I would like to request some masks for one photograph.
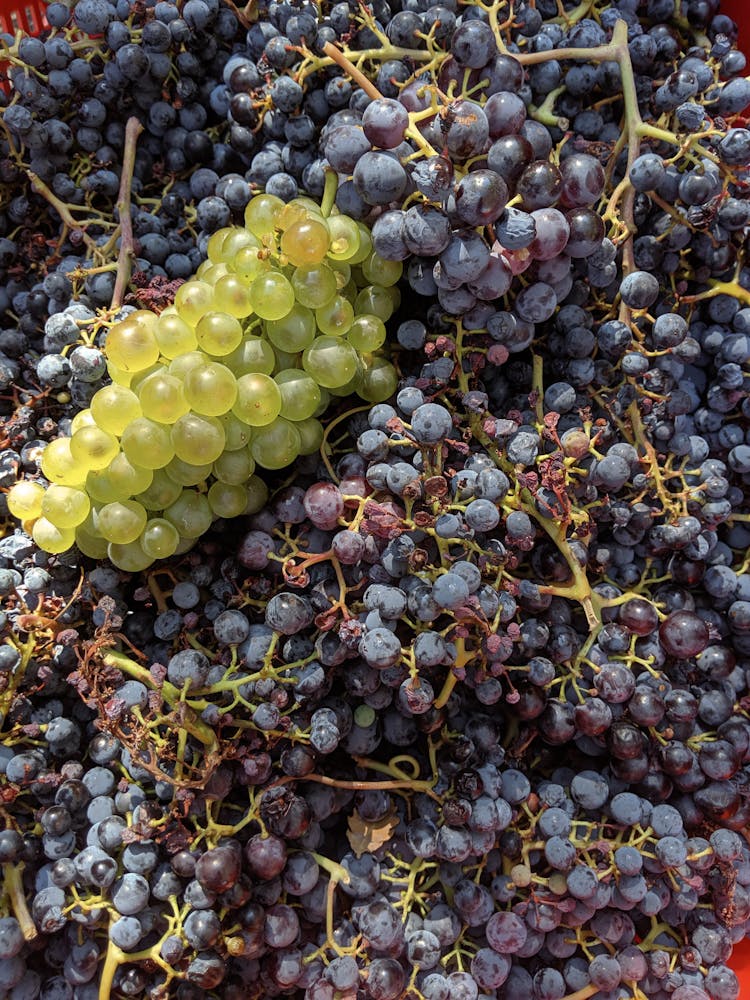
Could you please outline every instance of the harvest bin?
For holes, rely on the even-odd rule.
[[[45,3],[40,0],[30,0],[24,3],[12,3],[7,0],[0,0],[0,32],[13,33],[20,30],[29,34],[41,34],[47,25],[45,14]],[[739,47],[750,51],[750,0],[721,0],[721,12],[733,18],[739,26]],[[750,937],[735,946],[731,964],[740,981],[741,996],[750,998]],[[750,116],[750,107],[746,112]]]

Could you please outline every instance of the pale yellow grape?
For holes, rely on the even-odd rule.
[[[229,265],[238,251],[245,247],[259,247],[263,245],[257,237],[244,227],[235,226],[231,227],[221,246],[221,262]]]
[[[395,296],[397,292],[396,288],[387,288],[377,285],[368,285],[358,293],[355,303],[355,310],[357,314],[367,313],[377,315],[384,323],[388,320],[396,307]]]
[[[295,295],[292,285],[284,275],[276,271],[269,271],[255,278],[250,287],[249,292],[254,312],[264,320],[277,320],[286,315],[294,305]]]
[[[97,425],[102,429],[114,435],[119,437],[130,422],[142,415],[141,405],[137,396],[131,389],[113,383],[100,389],[92,396],[90,407],[91,413]]]
[[[280,249],[292,265],[297,266],[304,264],[316,264],[323,260],[329,248],[329,233],[326,225],[321,221],[309,217],[292,225],[283,232],[280,242]]]
[[[246,423],[242,421],[233,413],[230,412],[219,417],[221,423],[225,434],[225,443],[224,448],[225,452],[233,452],[248,446],[251,440],[253,431]]]
[[[380,285],[384,287],[389,287],[395,284],[401,278],[403,271],[403,265],[401,261],[390,261],[383,258],[373,251],[361,264],[362,273],[367,283]]]
[[[275,381],[267,375],[260,373],[250,373],[241,376],[237,381],[238,395],[232,411],[241,420],[252,427],[258,428],[269,424],[280,415],[282,403],[281,393]]]
[[[181,416],[189,411],[190,407],[185,397],[182,380],[168,371],[162,370],[151,375],[138,386],[138,399],[143,415],[150,419],[163,424],[172,424]]]
[[[116,366],[111,361],[107,361],[107,371],[109,376],[114,383],[125,387],[129,387],[134,373],[123,371]]]
[[[251,315],[253,310],[248,288],[243,280],[235,274],[228,274],[217,281],[214,287],[214,298],[216,307],[223,312],[240,319]]]
[[[99,530],[102,536],[110,542],[121,545],[126,545],[138,539],[146,525],[147,517],[146,509],[135,500],[117,501],[104,506],[99,511]]]
[[[291,278],[291,282],[297,302],[304,307],[311,309],[317,309],[327,304],[337,293],[337,281],[336,274],[332,268],[325,263],[321,263],[317,265],[304,265],[296,268]]]
[[[228,355],[238,347],[242,340],[242,328],[237,318],[224,312],[212,311],[205,314],[199,321],[196,327],[196,334],[200,349],[211,355],[218,356]]]
[[[171,429],[171,437],[175,454],[182,460],[191,464],[213,463],[224,450],[225,436],[221,422],[215,417],[190,412],[178,419]]]
[[[85,525],[76,528],[74,538],[75,544],[82,554],[92,559],[98,560],[102,560],[106,558],[108,553],[108,543],[102,537],[90,532]]]
[[[359,228],[354,220],[344,215],[331,215],[327,221],[330,237],[330,245],[328,255],[330,259],[346,261],[358,253],[361,240]]]
[[[41,515],[60,529],[74,528],[85,521],[90,509],[90,501],[85,491],[71,487],[52,484],[44,494],[41,507]]]
[[[303,350],[311,344],[316,334],[316,323],[314,314],[310,309],[296,302],[289,313],[279,320],[265,322],[265,331],[269,341],[277,348],[287,353],[295,353]]]
[[[174,455],[174,447],[172,443],[169,426],[160,423],[145,417],[141,417],[131,423],[122,434],[121,445],[123,451],[131,463],[147,469],[162,469],[171,459]]]
[[[8,509],[12,516],[22,521],[33,519],[41,516],[43,499],[45,494],[45,488],[39,483],[28,480],[20,480],[10,488],[6,498]]]
[[[70,426],[70,433],[71,437],[77,431],[84,427],[99,426],[90,408],[90,407],[80,411],[73,416]]]
[[[267,258],[267,251],[259,247],[242,247],[235,255],[231,262],[231,267],[234,273],[246,283],[250,283],[258,276],[271,270],[271,263]]]
[[[377,403],[383,402],[391,397],[396,392],[398,385],[398,376],[392,364],[384,358],[375,357],[365,369],[361,383],[357,391],[362,398],[370,402]]]
[[[312,345],[304,352],[302,360],[304,368],[318,384],[330,389],[343,386],[354,377],[358,369],[359,357],[354,348],[343,338],[323,336],[316,338]]]
[[[216,480],[232,485],[241,485],[255,472],[255,462],[248,448],[244,448],[235,451],[225,452],[214,462],[212,470]]]
[[[260,194],[252,198],[245,209],[244,217],[245,227],[257,237],[261,239],[274,230],[277,218],[285,206],[284,202],[276,196],[265,194]]]
[[[313,415],[316,418],[321,416],[326,412],[331,400],[331,395],[327,388],[320,386],[321,400],[316,411]]]
[[[164,518],[150,518],[139,540],[143,551],[153,559],[161,559],[168,558],[174,554],[180,541],[179,533],[173,524]]]
[[[313,454],[319,450],[323,442],[324,434],[324,429],[319,420],[312,418],[296,423],[295,425],[300,435],[300,455],[306,455]]]
[[[172,523],[182,537],[194,539],[199,537],[207,531],[213,520],[213,515],[207,498],[194,490],[184,489],[175,502],[165,509],[164,514],[165,519]]]
[[[254,437],[250,447],[252,455],[258,465],[270,470],[280,469],[292,463],[299,456],[301,444],[301,438],[295,423],[287,420],[279,416],[273,423],[260,429]]]
[[[354,309],[351,303],[342,295],[336,295],[327,305],[315,310],[315,317],[317,325],[323,335],[333,337],[341,337],[349,330],[354,318]]]
[[[115,485],[112,481],[108,468],[103,470],[91,470],[87,475],[84,488],[91,500],[98,504],[104,504],[120,500],[127,499],[130,495],[130,491],[125,491]]]
[[[262,509],[268,501],[269,495],[268,488],[263,479],[253,474],[247,482],[245,486],[247,497],[247,501],[245,509],[243,513],[247,515],[256,513]]]
[[[305,195],[299,195],[288,203],[291,208],[298,209],[303,209],[306,214],[322,218],[321,207],[313,198]]]
[[[270,343],[264,339],[251,335],[246,335],[238,348],[222,360],[232,371],[236,377],[243,375],[257,372],[270,375],[275,366],[275,359],[274,350]]]
[[[165,310],[158,318],[154,332],[161,354],[168,359],[174,359],[197,348],[197,338],[194,328],[186,320],[176,313],[169,313]]]
[[[211,416],[217,416],[230,411],[237,397],[237,381],[231,370],[223,364],[216,362],[209,362],[186,373],[183,382],[184,395],[191,409],[200,414]]]
[[[153,480],[153,470],[143,467],[132,462],[125,453],[119,453],[112,461],[106,471],[114,487],[122,491],[127,496],[132,496],[143,491],[149,487]]]
[[[288,369],[278,373],[274,378],[281,392],[282,400],[282,407],[281,411],[286,419],[293,421],[303,420],[312,416],[316,411],[321,399],[320,387],[307,372],[297,369]]]
[[[230,273],[226,264],[222,263],[214,264],[209,261],[204,261],[198,268],[195,275],[196,279],[206,282],[213,287],[218,280]]]
[[[168,373],[182,380],[189,371],[195,368],[205,364],[213,360],[204,352],[199,350],[195,350],[186,353],[172,360],[168,367]]]
[[[347,341],[361,354],[371,353],[379,349],[385,342],[387,335],[385,324],[379,317],[369,314],[362,314],[356,316],[346,335]]]
[[[53,483],[70,486],[81,486],[85,480],[88,469],[71,453],[71,438],[62,437],[50,441],[44,448],[41,458],[41,470],[46,479]]]
[[[171,479],[162,468],[153,471],[152,482],[147,489],[134,496],[148,511],[161,511],[175,501],[182,491],[182,487]]]
[[[148,324],[139,320],[138,313],[132,313],[124,320],[113,325],[107,334],[105,345],[106,357],[119,369],[126,372],[137,372],[149,367],[158,360],[160,348],[155,335],[155,315],[153,324]]]
[[[369,256],[372,251],[373,247],[371,235],[368,227],[361,222],[357,223],[360,236],[360,243],[358,249],[348,261],[352,265],[360,264]]]
[[[154,374],[158,374],[164,371],[164,365],[161,361],[138,373],[133,373],[128,387],[138,396],[140,393],[140,389],[144,382]]]
[[[187,323],[194,327],[202,316],[213,308],[213,288],[209,283],[195,279],[191,279],[179,287],[175,295],[174,304],[179,316]]]
[[[182,461],[180,458],[174,457],[165,468],[167,475],[182,487],[195,486],[205,481],[212,471],[213,463],[196,465]]]
[[[244,512],[247,502],[247,495],[243,486],[229,484],[222,482],[214,482],[208,490],[207,498],[213,514],[217,518],[235,518]]]
[[[115,436],[106,432],[95,425],[83,427],[72,435],[70,442],[70,451],[72,456],[85,470],[106,468],[118,452],[120,447]]]
[[[305,221],[309,218],[311,213],[295,199],[285,204],[276,218],[275,227],[279,232],[283,233],[293,226]],[[318,208],[312,217],[320,215]]]
[[[329,391],[332,397],[342,398],[358,393],[362,383],[362,379],[364,372],[364,364],[358,355],[358,361],[357,368],[353,376],[345,383],[340,386],[330,388]]]
[[[228,226],[219,229],[212,233],[207,242],[206,249],[206,254],[209,261],[216,263],[224,259],[221,254],[221,250],[225,240],[232,231],[233,227]]]
[[[116,567],[128,572],[141,572],[152,564],[153,558],[144,552],[138,540],[124,545],[109,542],[107,549],[108,558]]]
[[[42,550],[52,554],[58,554],[66,551],[72,547],[75,542],[75,533],[73,528],[59,528],[42,515],[35,521],[32,528],[32,537],[35,542]]]
[[[329,259],[328,264],[334,275],[336,283],[336,288],[337,292],[341,292],[352,281],[353,273],[352,265],[346,261],[339,261]]]

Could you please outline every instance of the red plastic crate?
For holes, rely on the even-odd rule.
[[[21,5],[0,1],[0,31],[4,33],[15,33],[18,29],[31,34],[38,34],[47,24],[45,13],[45,4],[39,0],[29,0]]]

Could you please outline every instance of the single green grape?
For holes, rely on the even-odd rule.
[[[212,311],[203,315],[196,325],[196,334],[200,349],[213,356],[221,356],[228,355],[238,347],[242,340],[242,328],[237,318],[225,312]]]
[[[360,396],[367,401],[375,403],[383,402],[390,398],[396,391],[398,387],[398,375],[392,364],[386,358],[374,357],[365,369],[362,376],[361,384],[357,390]]]
[[[182,537],[194,539],[199,537],[207,531],[213,521],[213,515],[207,498],[193,489],[184,489],[175,502],[165,509],[164,518],[172,523]]]
[[[85,427],[98,426],[90,407],[81,410],[73,416],[70,425],[70,437],[77,431]]]
[[[403,265],[401,261],[390,261],[382,258],[374,250],[361,264],[362,275],[367,283],[387,287],[395,285],[401,277],[403,272]]]
[[[295,299],[294,289],[288,279],[281,273],[277,271],[268,271],[255,278],[250,287],[249,292],[254,311],[257,315],[266,320],[279,320],[288,313],[294,305]]]
[[[168,371],[162,370],[151,375],[138,386],[138,398],[140,407],[144,416],[159,423],[166,424],[172,424],[191,408],[185,397],[182,380]]]
[[[214,462],[212,470],[216,480],[232,485],[241,485],[255,472],[255,462],[248,447],[234,451],[226,451]]]
[[[224,450],[225,438],[223,425],[216,417],[189,412],[177,420],[171,429],[171,439],[175,455],[185,462],[197,465],[214,462]]]
[[[337,284],[336,273],[326,262],[315,265],[303,265],[296,268],[291,277],[291,282],[297,302],[302,306],[313,310],[324,306],[331,301],[337,292]]]
[[[238,348],[222,360],[229,367],[236,377],[247,374],[257,372],[270,375],[273,370],[275,359],[273,348],[269,342],[262,338],[250,335],[246,335]]]
[[[82,465],[78,459],[73,456],[71,449],[71,439],[67,437],[61,437],[51,441],[45,446],[41,456],[41,471],[48,481],[62,485],[73,486],[81,486],[85,480],[88,468]]]
[[[104,506],[99,510],[99,530],[103,538],[118,545],[126,545],[137,540],[145,527],[147,519],[147,512],[143,505],[134,500],[126,500],[111,503]]]
[[[300,453],[301,439],[295,423],[279,417],[270,424],[260,429],[254,437],[250,447],[252,455],[258,465],[270,470],[280,469],[292,463]]]
[[[153,559],[163,559],[168,558],[174,554],[180,541],[179,533],[173,524],[166,518],[150,518],[140,537],[139,542],[144,552]]]
[[[278,216],[285,206],[284,202],[276,196],[265,194],[260,194],[252,198],[245,209],[244,218],[245,228],[260,239],[266,236],[274,230]]]
[[[208,491],[207,498],[213,514],[217,518],[235,518],[244,512],[247,502],[247,496],[245,488],[241,485],[236,485],[217,481],[212,484]]]
[[[268,321],[264,324],[266,335],[274,348],[292,354],[303,350],[311,344],[316,334],[316,323],[315,316],[311,310],[297,302],[293,306],[287,315],[277,321]]]
[[[112,564],[118,568],[131,573],[140,572],[149,567],[154,560],[141,547],[140,542],[137,540],[127,544],[109,543],[107,547],[107,555]]]
[[[167,370],[169,374],[183,381],[186,374],[193,369],[209,362],[213,359],[204,352],[196,349],[181,355],[170,362]]]
[[[143,310],[139,310],[128,315],[126,319],[114,324],[108,332],[105,343],[107,358],[118,368],[127,372],[137,372],[149,367],[158,360],[160,349],[155,335],[156,315]]]
[[[210,416],[216,416],[230,411],[237,397],[237,381],[231,370],[224,365],[216,362],[210,362],[192,369],[184,375],[183,386],[184,396],[190,407],[197,413]]]
[[[108,552],[108,543],[100,536],[88,530],[87,525],[82,525],[75,528],[74,538],[75,544],[82,554],[92,559],[99,561],[107,558]]]
[[[241,376],[237,381],[238,395],[232,411],[241,420],[252,427],[258,428],[269,424],[278,417],[281,411],[282,401],[281,393],[275,381],[267,375],[260,373],[250,373]]]
[[[182,491],[182,487],[168,476],[163,468],[154,470],[151,484],[145,490],[134,496],[148,511],[160,511],[171,505],[178,498]]]
[[[281,392],[282,400],[282,407],[281,411],[286,419],[293,421],[305,420],[315,413],[320,402],[321,396],[320,387],[307,372],[297,369],[288,369],[278,373],[274,378]]]
[[[84,490],[55,484],[51,484],[44,495],[41,506],[41,515],[57,527],[61,529],[72,529],[86,520],[91,506],[89,498]]]
[[[318,451],[322,445],[324,436],[324,429],[320,421],[314,418],[310,418],[306,420],[294,424],[300,435],[300,455],[309,455]]]
[[[169,311],[175,307],[171,307],[162,312],[158,319],[154,329],[155,336],[161,353],[166,358],[171,360],[196,349],[198,343],[194,328],[175,311]]]
[[[379,317],[369,314],[362,314],[355,317],[346,335],[347,341],[361,354],[368,354],[378,350],[385,342],[387,335],[386,326]]]
[[[354,265],[361,264],[371,254],[373,247],[371,235],[367,226],[363,222],[358,222],[357,225],[359,230],[360,242],[356,252],[349,259],[349,264]]]
[[[318,384],[330,389],[345,385],[355,376],[358,368],[359,358],[355,349],[343,338],[324,336],[316,338],[312,345],[304,352],[302,362],[304,368]]]
[[[73,434],[70,440],[70,451],[74,460],[78,462],[86,469],[102,469],[106,467],[119,451],[120,446],[115,436],[94,425],[82,427]]]
[[[354,319],[354,308],[347,298],[339,294],[334,297],[328,304],[315,310],[315,320],[322,335],[332,337],[340,337],[347,333]]]
[[[269,492],[266,483],[258,475],[252,475],[245,486],[247,497],[247,501],[245,509],[243,513],[248,515],[256,513],[262,509],[266,504],[269,498]]]
[[[25,521],[39,517],[42,512],[42,506],[45,493],[45,488],[39,483],[23,479],[13,485],[6,496],[6,501],[10,514],[21,521]]]
[[[153,470],[163,468],[171,459],[175,453],[168,426],[145,417],[141,417],[131,423],[125,430],[121,438],[121,447],[130,462],[134,465]]]
[[[214,298],[217,309],[233,317],[240,319],[250,316],[253,310],[249,291],[244,281],[238,275],[230,273],[217,281],[214,287]]]
[[[239,249],[231,262],[232,270],[236,276],[244,282],[246,286],[261,275],[268,272],[272,269],[272,265],[268,258],[266,249],[247,246]],[[252,309],[252,299],[248,295],[248,300]]]
[[[280,242],[280,249],[292,265],[297,266],[304,264],[316,264],[322,262],[329,248],[329,237],[328,228],[322,220],[309,217],[288,227],[282,234]]]
[[[46,518],[42,516],[35,520],[32,529],[32,537],[34,541],[42,550],[52,554],[58,554],[69,550],[75,542],[75,532],[73,528],[59,528]]]
[[[220,416],[219,419],[225,432],[225,440],[224,451],[230,453],[244,448],[248,446],[252,438],[252,428],[241,420],[234,413],[230,412]]]
[[[91,413],[96,423],[102,430],[119,437],[130,422],[142,415],[142,411],[138,396],[129,388],[112,383],[99,389],[92,398],[90,407]]]
[[[195,486],[205,481],[211,473],[213,467],[213,463],[196,465],[184,462],[179,458],[175,456],[167,465],[164,470],[170,478],[183,487]]]
[[[355,311],[358,315],[365,313],[376,315],[384,322],[388,320],[396,307],[396,299],[397,289],[393,287],[388,288],[378,285],[371,284],[360,290],[355,301]]]
[[[360,231],[356,222],[347,216],[343,215],[331,215],[328,220],[328,225],[330,236],[330,246],[328,252],[329,258],[339,261],[346,261],[358,253],[361,241]]]
[[[195,327],[202,316],[213,308],[213,288],[209,283],[196,279],[190,279],[180,286],[175,294],[174,305],[178,315],[190,326]]]

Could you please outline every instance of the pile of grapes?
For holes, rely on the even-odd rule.
[[[0,542],[0,998],[35,1000],[739,1000],[732,950],[750,931],[750,135],[750,84],[735,25],[714,0],[375,0],[371,2],[52,0],[40,35],[1,34],[0,149],[0,504],[6,528]]]

